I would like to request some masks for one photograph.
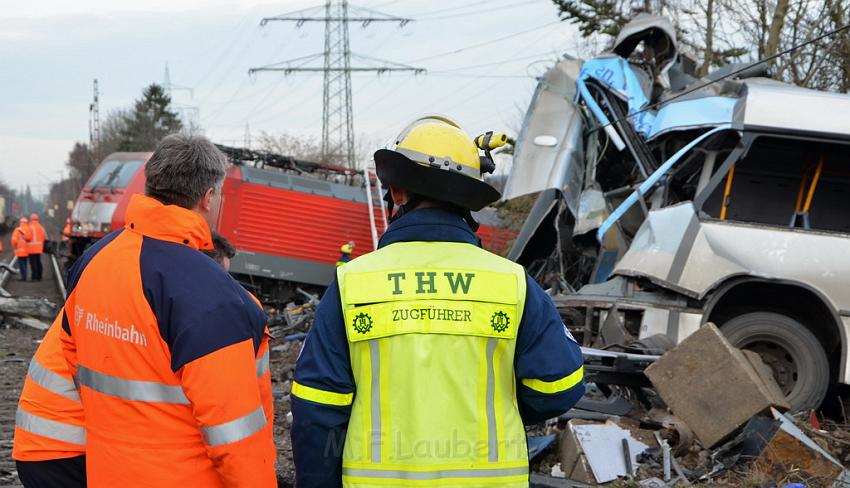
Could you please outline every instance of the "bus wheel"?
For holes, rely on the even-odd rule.
[[[800,322],[785,315],[769,312],[753,312],[734,317],[720,328],[732,345],[758,353],[771,370],[776,381],[794,412],[818,408],[826,396],[829,383],[829,368],[827,356],[821,344],[815,335]]]

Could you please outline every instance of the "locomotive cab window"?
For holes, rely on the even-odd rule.
[[[92,189],[99,188],[125,188],[136,173],[144,161],[138,160],[126,160],[115,159],[105,161],[91,177],[87,186]]]

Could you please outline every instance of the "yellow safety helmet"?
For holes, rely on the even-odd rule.
[[[340,250],[342,253],[351,254],[353,251],[353,247],[351,243],[346,243],[341,246]]]
[[[387,148],[376,151],[374,157],[378,176],[385,186],[394,186],[434,200],[452,203],[466,210],[477,211],[500,198],[500,192],[482,180],[483,172],[492,173],[495,167],[489,152],[507,142],[507,136],[502,133],[496,134],[489,132],[473,140],[456,122],[444,116],[430,115],[418,119],[407,126]],[[480,156],[479,149],[486,151],[484,156]]]

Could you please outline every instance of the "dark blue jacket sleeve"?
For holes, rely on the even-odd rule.
[[[525,424],[537,423],[564,413],[575,405],[585,392],[581,369],[583,362],[580,347],[567,331],[554,304],[548,295],[528,276],[525,306],[518,333],[515,361],[518,403],[521,415]]]
[[[291,436],[296,476],[296,484],[299,488],[320,487],[338,487],[342,485],[342,453],[351,407],[325,404],[304,399],[292,394],[291,399],[293,421]],[[355,388],[340,301],[339,289],[335,280],[326,291],[317,309],[313,325],[305,341],[294,371],[294,382],[307,387],[339,394],[353,393]]]

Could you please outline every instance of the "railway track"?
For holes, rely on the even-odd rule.
[[[30,360],[45,332],[27,327],[11,327],[0,318],[0,487],[20,487],[14,462],[11,457],[17,403]],[[44,271],[42,282],[20,282],[14,276],[4,288],[14,296],[28,296],[43,297],[58,305],[63,302],[58,290],[54,269],[49,254],[42,257]],[[9,252],[0,254],[0,261],[8,262],[11,256]]]

